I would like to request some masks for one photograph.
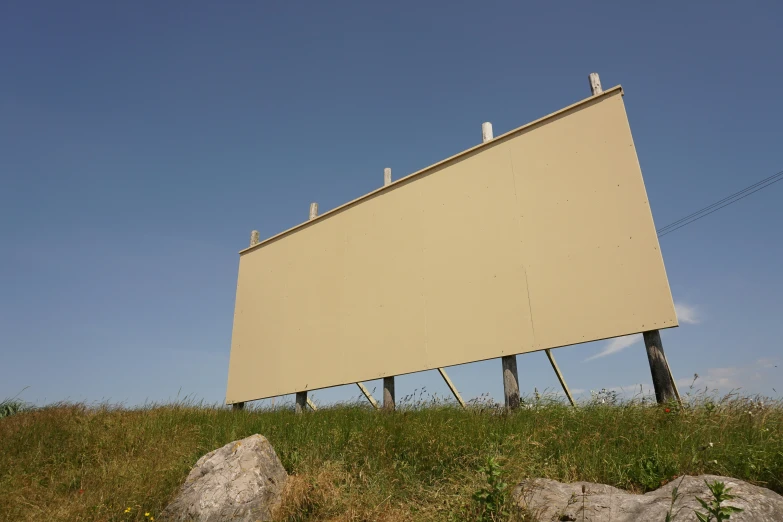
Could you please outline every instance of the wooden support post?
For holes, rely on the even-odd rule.
[[[644,340],[653,381],[657,402],[660,404],[668,402],[675,399],[682,404],[682,402],[663,350],[660,334],[658,330],[653,330],[642,333]],[[589,80],[590,88],[593,96],[600,95],[603,91],[598,73],[589,73]]]
[[[383,409],[389,411],[395,410],[395,377],[393,376],[383,378]]]
[[[464,401],[449,377],[443,368],[437,368],[440,374],[444,380],[451,391],[455,398],[464,409],[466,406]]]
[[[505,407],[510,410],[518,409],[520,405],[520,395],[518,381],[517,362],[516,355],[502,356],[502,364],[504,391]]]
[[[600,95],[603,91],[601,85],[600,79],[598,73],[589,73],[589,82],[592,95]]]
[[[296,392],[295,412],[298,414],[303,414],[306,410],[308,399],[306,390],[303,392]]]
[[[388,377],[384,377],[383,382],[383,409],[389,411],[395,410],[395,376],[390,376]],[[390,185],[392,181],[392,172],[391,168],[384,168],[384,186]]]
[[[313,410],[317,409],[314,404],[308,397],[307,391],[296,392],[295,413],[304,413],[308,404]],[[314,202],[310,204],[309,213],[309,220],[312,220],[316,218],[318,214],[318,204]]]
[[[375,399],[369,391],[361,382],[357,382],[356,384],[367,399],[376,410],[379,409],[379,405]]]
[[[667,360],[665,354],[663,354],[666,364],[669,375],[673,385],[676,398],[681,408],[683,404],[679,391]]]
[[[493,133],[492,124],[489,122],[484,122],[482,125],[482,143],[485,143],[493,139]]]
[[[502,365],[505,401],[505,405],[507,409],[518,409],[520,402],[517,367],[516,360],[516,355],[512,355],[502,357]],[[482,142],[485,143],[493,139],[493,131],[491,122],[484,122],[482,125]]]
[[[658,330],[652,330],[643,333],[644,340],[651,372],[657,403],[662,404],[667,403],[678,398],[678,393],[676,393],[674,381],[664,354],[660,334]]]
[[[567,385],[562,375],[558,366],[550,349],[546,349],[545,351],[548,358],[568,399],[572,406],[576,406],[575,402]]]
[[[311,410],[316,411],[317,411],[317,407],[313,401],[308,397],[306,400],[307,404],[310,408]]]
[[[249,246],[254,246],[260,242],[259,235],[259,231],[253,229],[251,232]],[[232,410],[243,410],[245,406],[245,402],[240,402],[232,404]]]

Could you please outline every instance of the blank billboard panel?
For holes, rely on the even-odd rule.
[[[677,320],[620,88],[615,87],[416,173],[240,252],[240,260],[226,402],[233,403],[304,391],[676,326]]]

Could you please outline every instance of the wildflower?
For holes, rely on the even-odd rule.
[[[717,460],[713,460],[713,461],[714,464],[718,464],[718,461]]]
[[[669,408],[665,408],[665,413],[670,413],[671,410]]]
[[[711,441],[709,444],[710,447],[714,447],[713,443]]]
[[[145,517],[149,517],[150,515],[150,513],[149,512],[145,512]]]
[[[150,521],[154,521],[154,517],[152,516],[150,516],[149,519]]]
[[[124,512],[127,513],[129,513],[131,510],[131,508],[129,507],[127,507]]]
[[[78,492],[79,494],[83,494],[84,493],[84,489],[79,489]]]

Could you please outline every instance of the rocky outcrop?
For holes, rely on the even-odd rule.
[[[566,484],[546,479],[534,479],[523,481],[514,489],[513,494],[516,503],[541,522],[560,521],[619,522],[663,522],[671,506],[673,488],[678,487],[679,498],[672,509],[673,522],[697,520],[693,510],[704,512],[696,497],[708,500],[712,497],[705,482],[721,481],[731,489],[730,493],[737,497],[722,504],[740,508],[744,511],[731,515],[731,522],[774,522],[783,521],[783,497],[773,491],[732,478],[708,475],[679,477],[659,489],[642,495],[630,493],[610,486],[586,482]]]
[[[265,437],[258,434],[230,443],[201,457],[189,474],[179,493],[161,514],[163,519],[180,522],[220,522],[224,521],[253,522],[271,520],[274,509],[280,505],[283,490],[288,476],[270,443]]]

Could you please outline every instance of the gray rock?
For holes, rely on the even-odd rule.
[[[670,508],[673,488],[678,486],[678,492],[682,495],[675,504],[672,513],[674,522],[697,520],[693,510],[704,511],[696,500],[697,496],[706,500],[712,497],[704,481],[721,481],[733,490],[729,493],[738,497],[722,504],[742,508],[743,512],[731,515],[731,521],[776,522],[783,521],[783,496],[765,488],[755,486],[737,479],[710,475],[680,477],[656,490],[642,495],[630,493],[610,486],[586,482],[566,484],[546,479],[532,479],[521,482],[512,492],[516,504],[530,512],[539,522],[564,521],[615,522],[663,522]],[[585,489],[583,510],[582,485]]]
[[[271,520],[273,510],[280,505],[282,493],[288,476],[270,443],[265,437],[257,434],[241,440],[232,442],[201,457],[189,474],[177,497],[161,513],[163,520],[203,522],[233,521],[238,522],[251,522]]]

